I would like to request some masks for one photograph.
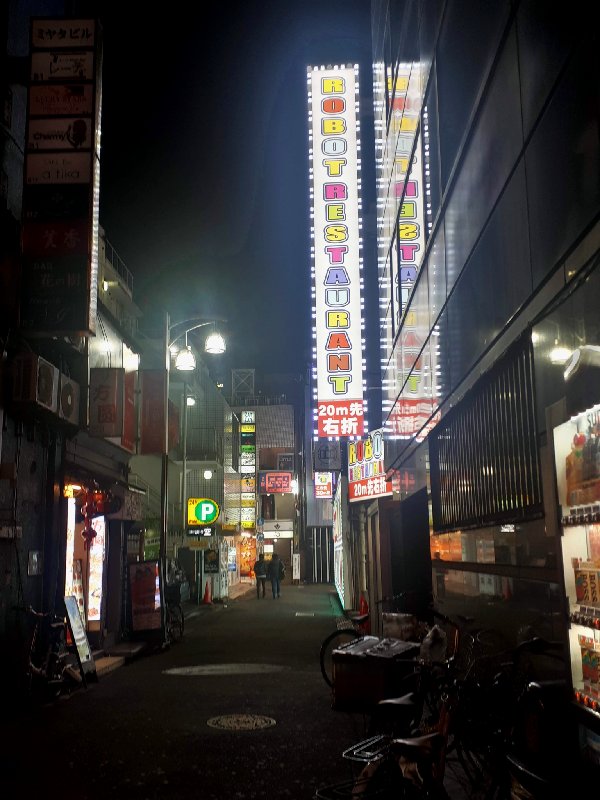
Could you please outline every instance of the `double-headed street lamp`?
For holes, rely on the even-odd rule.
[[[216,328],[217,324],[226,321],[221,319],[209,319],[198,317],[171,323],[167,312],[165,316],[163,340],[166,370],[164,385],[164,434],[161,469],[161,522],[159,556],[163,570],[166,562],[168,523],[168,468],[169,436],[168,413],[170,361],[172,349],[179,340],[185,337],[185,347],[178,352],[175,361],[175,367],[178,371],[189,372],[196,368],[195,356],[188,342],[188,334],[202,327],[212,325],[212,330],[206,338],[204,347],[205,353],[222,354],[226,349],[225,341]],[[184,391],[182,503],[184,526],[185,527],[186,502],[187,438],[187,386]]]

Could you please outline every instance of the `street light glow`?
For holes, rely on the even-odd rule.
[[[189,344],[186,348],[181,350],[177,355],[175,363],[175,366],[178,371],[193,371],[196,367],[196,360]]]
[[[223,336],[219,333],[215,331],[208,336],[205,343],[205,352],[211,354],[221,354],[225,352],[226,348],[225,342]]]

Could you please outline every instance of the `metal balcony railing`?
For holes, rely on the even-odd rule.
[[[188,423],[186,456],[188,461],[200,461],[215,462],[222,465],[224,461],[224,436],[214,428],[196,427],[190,427]],[[183,443],[180,443],[178,450],[182,457],[183,451]]]

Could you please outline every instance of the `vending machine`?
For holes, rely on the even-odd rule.
[[[586,763],[600,768],[600,402],[596,406],[572,415],[568,420],[553,428],[554,451],[561,532],[564,589],[568,608],[569,624],[570,674],[574,712],[577,717],[581,753]]]

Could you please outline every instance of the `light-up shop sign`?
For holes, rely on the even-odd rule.
[[[220,512],[220,507],[215,501],[209,498],[188,498],[187,505],[187,523],[189,526],[210,525],[216,521]]]
[[[372,499],[393,494],[391,481],[386,480],[386,472],[384,464],[384,437],[382,428],[370,432],[365,439],[348,443],[348,496],[349,502]]]
[[[364,429],[361,287],[359,150],[357,113],[358,91],[357,67],[309,68],[308,73],[311,185],[313,256],[312,271],[314,291],[314,331],[315,347],[313,354],[315,363],[317,435],[324,438],[361,436]]]

